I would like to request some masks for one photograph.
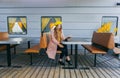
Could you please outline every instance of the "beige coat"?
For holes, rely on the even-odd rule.
[[[54,36],[54,30],[51,30],[50,35],[50,40],[48,45],[47,50],[46,52],[49,58],[54,59],[55,59],[57,48],[57,46],[59,43]],[[61,38],[63,41],[65,38],[63,33],[62,31]]]

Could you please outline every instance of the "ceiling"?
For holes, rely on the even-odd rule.
[[[25,7],[42,7],[57,6],[113,6],[118,2],[120,2],[119,0],[0,0],[0,8],[1,6],[8,7],[12,6]]]

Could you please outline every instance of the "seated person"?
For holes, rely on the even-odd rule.
[[[65,55],[66,61],[69,65],[72,65],[71,61],[69,60],[71,60],[68,54],[68,52],[67,45],[61,43],[62,40],[68,40],[70,37],[65,38],[62,30],[62,22],[56,22],[55,24],[53,23],[50,24],[50,30],[51,28],[50,35],[50,41],[48,45],[47,51],[46,51],[48,55],[49,58],[54,59],[55,59],[55,57],[57,50],[63,51],[62,52],[60,55],[59,62],[58,60],[59,64],[64,65],[65,65],[63,61],[62,60],[62,59]]]

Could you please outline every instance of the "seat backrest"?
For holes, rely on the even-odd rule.
[[[47,40],[46,33],[42,33],[41,37],[40,38],[40,48],[47,48]]]
[[[0,32],[0,40],[6,40],[10,37],[9,36],[8,32]]]
[[[114,39],[114,35],[111,33],[100,33],[94,32],[92,38],[92,43],[94,43],[102,46],[109,49],[113,49],[115,46]]]

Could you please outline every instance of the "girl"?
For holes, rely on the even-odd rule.
[[[62,60],[62,59],[65,55],[66,59],[66,61],[69,65],[73,65],[72,64],[70,60],[70,58],[68,54],[67,45],[61,43],[62,40],[68,40],[70,37],[65,38],[62,30],[62,22],[56,22],[55,24],[53,23],[50,24],[50,30],[51,28],[50,37],[50,41],[48,45],[47,52],[49,58],[54,59],[55,59],[56,52],[57,50],[61,50],[62,52],[60,55],[59,62],[58,60],[59,64],[64,65],[65,65],[63,61]]]

